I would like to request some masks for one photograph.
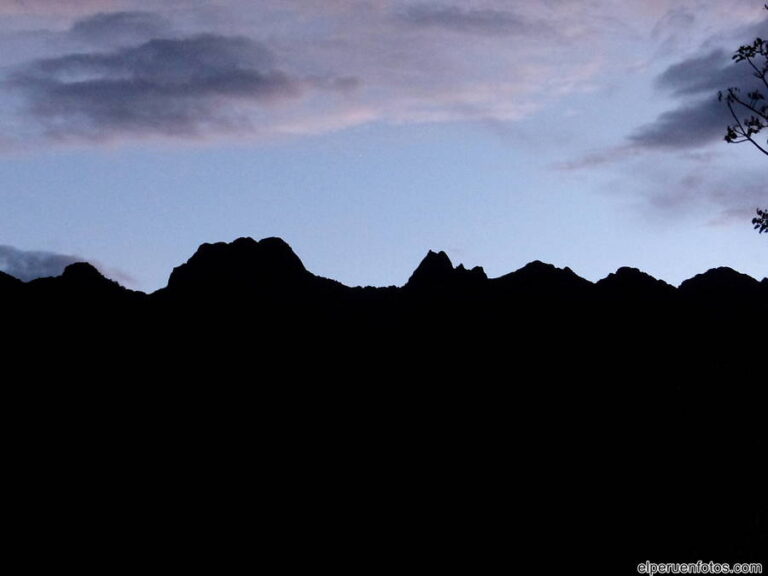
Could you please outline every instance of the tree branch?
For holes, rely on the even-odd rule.
[[[729,101],[734,101],[740,105],[744,107],[766,120],[768,120],[768,113],[762,110],[755,108],[754,104],[745,102],[737,96],[733,89],[729,89],[728,98]]]
[[[753,62],[751,57],[745,58],[748,63],[755,71],[755,76],[762,81],[763,85],[764,83],[768,89],[768,79],[766,79],[766,74],[768,71],[768,62],[762,70]],[[765,57],[768,58],[768,56]]]
[[[734,127],[731,127],[734,131],[745,139],[738,142],[732,141],[730,142],[740,143],[746,141],[750,142],[760,151],[768,157],[768,149],[763,148],[744,128],[741,121],[733,108],[733,102],[735,101],[741,104],[739,100],[734,97],[734,99],[728,98],[726,100],[728,108],[736,124]]]

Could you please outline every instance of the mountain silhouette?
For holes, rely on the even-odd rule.
[[[94,318],[100,317],[106,323],[110,314],[120,315],[127,314],[135,307],[139,306],[146,298],[145,294],[126,289],[116,282],[105,277],[91,264],[84,262],[69,264],[60,276],[35,279],[25,284],[19,294],[19,298],[30,313],[42,316],[51,320],[55,317]]]
[[[172,272],[166,287],[149,295],[125,289],[85,262],[68,266],[60,277],[23,282],[0,273],[7,358],[9,390],[18,396],[20,445],[39,461],[69,470],[86,469],[114,458],[120,475],[129,469],[122,457],[148,478],[167,476],[174,490],[213,491],[235,509],[253,493],[276,528],[292,534],[298,518],[314,533],[317,555],[330,553],[329,528],[366,557],[402,562],[415,551],[470,569],[499,564],[498,551],[512,552],[526,569],[526,558],[544,558],[564,570],[587,551],[599,564],[591,573],[634,574],[640,561],[764,561],[768,547],[765,490],[765,318],[768,311],[767,285],[725,267],[711,270],[673,287],[634,268],[622,268],[594,284],[569,270],[536,261],[501,277],[489,278],[481,267],[455,266],[445,252],[429,251],[403,287],[351,287],[311,273],[284,240],[241,238],[229,243],[204,244]],[[80,460],[75,454],[82,446],[92,446]]]
[[[121,297],[131,293],[116,282],[105,277],[93,266],[86,262],[78,262],[67,266],[60,277],[34,280],[30,282],[31,286],[52,291],[59,291],[66,292],[76,297],[97,298]]]
[[[690,298],[725,301],[729,299],[737,301],[745,299],[750,300],[761,296],[761,283],[751,277],[727,267],[718,267],[684,281],[680,286],[680,292]]]
[[[455,267],[445,252],[429,251],[402,288],[350,288],[336,281],[312,274],[285,241],[279,238],[268,238],[258,241],[251,238],[240,238],[230,243],[202,244],[187,262],[172,270],[167,286],[148,296],[168,303],[177,298],[230,296],[240,298],[270,297],[278,300],[299,294],[309,299],[329,294],[358,303],[366,298],[375,303],[392,299],[397,293],[405,304],[409,295],[432,296],[451,294],[458,297],[528,302],[533,299],[541,303],[554,304],[560,301],[580,300],[594,304],[617,299],[632,301],[663,301],[676,297],[692,301],[709,300],[716,304],[755,304],[760,310],[768,290],[768,278],[759,281],[728,268],[716,268],[684,281],[676,288],[635,268],[623,267],[595,283],[580,277],[569,268],[559,268],[536,260],[514,272],[490,280],[480,265],[468,270],[461,264]],[[42,278],[25,283],[0,271],[0,293],[23,292],[45,298],[65,294],[74,297],[109,299],[146,296],[139,292],[125,289],[116,282],[106,278],[93,266],[84,262],[69,265],[60,277]]]
[[[411,276],[405,286],[406,289],[421,291],[438,290],[468,290],[479,289],[485,285],[488,279],[483,269],[479,266],[468,270],[461,264],[455,268],[446,253],[442,251],[436,253],[430,250]]]
[[[203,244],[186,263],[174,269],[169,279],[168,291],[178,293],[214,293],[232,290],[245,290],[265,291],[292,288],[304,283],[312,277],[287,243],[277,238],[269,238],[259,241],[248,238],[240,238],[231,243]]]
[[[592,283],[578,276],[569,268],[560,269],[550,264],[546,264],[540,261],[533,261],[515,272],[503,276],[494,280],[496,288],[510,294],[516,294],[537,298],[577,298],[585,296],[593,287]]]
[[[669,299],[675,294],[676,288],[663,281],[657,279],[635,268],[623,267],[597,282],[596,285],[601,296],[607,298],[626,300],[645,301],[649,300],[658,301]]]

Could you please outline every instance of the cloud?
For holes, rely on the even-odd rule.
[[[511,3],[500,0],[475,0],[463,3],[432,0],[328,0],[320,3],[297,0],[265,0],[255,3],[232,0],[72,0],[65,17],[33,18],[24,30],[31,36],[0,52],[0,62],[26,62],[4,85],[16,87],[16,95],[6,92],[12,136],[34,146],[40,135],[95,142],[148,136],[249,137],[343,128],[355,118],[394,124],[465,121],[499,125],[527,118],[572,94],[601,87],[601,74],[625,61],[622,44],[630,36],[639,39],[678,4],[672,0],[617,4],[602,0],[586,3],[553,0],[537,3]],[[150,47],[172,55],[175,47],[184,45],[187,52],[181,66],[195,57],[192,46],[200,37],[217,38],[210,48],[214,55],[235,39],[268,48],[272,60],[266,64],[256,60],[227,67],[231,52],[205,71],[176,82],[169,64],[162,74],[146,73],[138,65]],[[668,16],[664,32],[690,20],[689,12]],[[29,13],[42,14],[44,2],[31,0]],[[38,29],[45,29],[56,41],[39,40]],[[701,28],[707,17],[692,10]],[[27,117],[16,113],[17,107],[28,111]]]
[[[87,261],[97,268],[101,274],[118,282],[124,286],[137,286],[137,280],[129,274],[117,268],[105,267],[99,262],[92,260],[87,260],[81,256],[60,254],[46,251],[25,251],[12,246],[0,245],[0,270],[25,282],[38,278],[60,276],[66,267],[74,263]]]
[[[760,171],[747,170],[737,175],[718,174],[708,167],[704,166],[689,172],[674,182],[664,191],[658,191],[649,198],[654,208],[673,214],[687,214],[700,207],[705,207],[710,216],[706,223],[711,226],[721,226],[733,224],[747,225],[754,216],[755,209],[764,205],[765,198],[764,176]]]
[[[739,87],[744,93],[761,88],[753,74],[753,70],[745,63],[733,63],[730,53],[718,48],[703,54],[690,57],[670,66],[656,78],[656,89],[670,94],[682,102],[677,108],[660,114],[655,121],[639,128],[628,137],[634,145],[651,149],[689,148],[700,147],[723,139],[726,127],[734,121],[726,105],[717,99],[718,93],[732,87]],[[764,20],[745,29],[756,34],[768,27],[768,20]]]
[[[300,80],[274,68],[272,55],[264,46],[247,38],[205,34],[182,38],[150,40],[139,45],[106,52],[72,54],[33,62],[16,71],[8,80],[24,97],[33,118],[42,124],[48,135],[59,137],[75,136],[101,139],[119,133],[138,134],[192,135],[204,128],[227,129],[237,124],[238,104],[265,104],[301,96],[307,85]]]
[[[544,24],[532,22],[527,19],[508,10],[487,9],[468,9],[438,4],[422,4],[408,7],[399,16],[400,20],[414,26],[435,28],[469,34],[492,35],[526,35],[535,33],[543,28]]]
[[[120,3],[115,0],[73,0],[67,1],[45,0],[3,0],[0,4],[0,15],[59,14],[73,14],[93,12],[95,10],[103,10],[111,8]]]
[[[450,8],[436,4],[408,5],[398,2],[354,2],[335,0],[322,6],[300,2],[264,2],[259,9],[243,5],[238,20],[227,20],[224,6],[215,18],[199,21],[199,8],[159,9],[151,2],[146,9],[130,10],[138,4],[122,3],[115,11],[90,15],[55,33],[58,44],[47,57],[15,62],[3,85],[14,105],[6,108],[7,132],[23,146],[49,141],[99,142],[150,137],[194,138],[267,137],[329,131],[374,121],[396,124],[431,122],[513,122],[530,115],[544,103],[580,89],[597,71],[589,54],[565,59],[569,47],[562,41],[531,57],[530,44],[543,47],[544,40],[531,35],[546,19],[547,11],[512,12],[501,3],[487,3],[481,8]],[[495,48],[489,52],[487,44],[447,42],[445,35],[413,33],[423,27],[484,36]]]
[[[664,16],[662,16],[652,30],[651,34],[654,39],[661,42],[661,46],[663,51],[667,52],[675,50],[682,44],[686,30],[690,30],[696,22],[696,15],[687,7],[681,6],[670,9]]]
[[[83,258],[76,256],[40,251],[23,251],[11,246],[0,245],[0,270],[25,282],[42,277],[60,276],[67,266],[77,262],[82,262]]]
[[[731,55],[719,48],[701,56],[691,57],[669,67],[655,80],[658,88],[670,92],[675,96],[683,97],[705,93],[715,94],[719,91],[731,86],[740,85],[750,78],[752,72],[743,65],[734,65],[731,59]]]
[[[641,127],[628,137],[630,142],[637,147],[649,149],[685,149],[696,148],[723,139],[726,127],[732,119],[726,106],[718,100],[716,96],[712,95],[708,98],[696,98],[674,110],[663,113],[652,123]]]
[[[571,160],[559,162],[552,165],[554,169],[562,171],[575,171],[594,168],[613,163],[630,158],[638,152],[637,147],[630,145],[623,145],[607,149],[588,153],[578,158]]]
[[[161,37],[167,37],[172,29],[170,21],[156,13],[139,11],[129,11],[125,12],[98,13],[75,22],[68,33],[73,37],[92,44],[110,46],[135,43]]]
[[[675,152],[684,153],[723,141],[728,125],[734,121],[726,105],[718,100],[718,93],[736,86],[745,92],[761,88],[748,65],[734,62],[731,57],[734,51],[727,51],[717,45],[726,41],[733,44],[735,35],[742,44],[758,35],[768,35],[768,19],[763,19],[736,27],[725,34],[710,35],[701,45],[708,48],[668,66],[655,78],[654,83],[659,99],[670,97],[673,103],[672,108],[661,113],[652,121],[636,128],[627,135],[621,144],[592,152],[568,161],[557,163],[553,167],[560,170],[576,170],[596,168],[636,158],[646,153],[659,152]],[[652,32],[652,36],[660,38],[671,28],[677,29],[687,22],[702,20],[684,9],[673,8],[663,17]],[[666,50],[671,48],[665,39],[662,43]]]

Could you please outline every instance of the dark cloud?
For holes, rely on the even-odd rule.
[[[161,37],[168,36],[172,27],[168,20],[157,14],[149,12],[135,11],[125,12],[100,13],[78,21],[72,26],[70,33],[74,38],[94,44],[111,46],[128,43],[135,43]]]
[[[675,149],[684,149],[695,148],[718,140],[722,140],[725,134],[726,127],[732,119],[725,105],[718,101],[716,94],[706,98],[697,98],[674,110],[666,112],[660,115],[655,122],[644,126],[635,131],[629,138],[633,144],[644,148]]]
[[[734,122],[726,105],[718,100],[718,92],[737,86],[746,92],[758,88],[751,69],[746,64],[733,63],[729,54],[723,50],[717,49],[702,55],[687,59],[669,67],[656,80],[657,88],[670,93],[683,102],[675,109],[661,114],[654,122],[639,128],[628,138],[633,144],[648,148],[692,148],[701,146],[723,139],[727,126]]]
[[[657,78],[656,83],[659,88],[668,91],[677,96],[686,96],[706,93],[715,94],[719,91],[732,86],[741,85],[746,81],[750,81],[751,70],[747,69],[744,65],[737,65],[732,62],[731,55],[723,50],[717,49],[701,56],[690,58],[671,66]]]
[[[10,84],[24,95],[30,111],[50,135],[104,137],[119,133],[193,134],[203,127],[226,127],[236,110],[237,103],[263,103],[300,96],[305,87],[302,81],[274,68],[272,55],[264,46],[246,38],[215,35],[200,35],[178,39],[155,39],[138,45],[100,53],[74,54],[32,62],[10,76]]]
[[[456,32],[485,35],[510,35],[529,34],[541,29],[542,24],[530,22],[525,18],[511,12],[492,9],[466,9],[453,6],[445,6],[437,4],[423,4],[409,7],[398,16],[401,20],[415,26],[440,28]]]
[[[60,276],[67,266],[74,263],[83,261],[81,257],[53,253],[49,252],[27,251],[20,250],[11,246],[0,246],[0,270],[25,282],[42,277]]]

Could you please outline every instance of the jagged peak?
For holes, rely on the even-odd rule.
[[[469,270],[462,264],[454,267],[448,255],[443,251],[437,252],[430,250],[408,280],[407,287],[422,287],[440,285],[447,286],[458,282],[465,286],[467,282],[484,281],[487,277],[482,267],[477,266]]]
[[[427,267],[444,270],[453,270],[454,266],[445,251],[436,252],[430,249],[427,254],[420,264],[418,268],[425,268]]]
[[[437,282],[443,282],[450,274],[454,272],[454,267],[448,255],[444,251],[436,252],[430,249],[427,254],[413,272],[406,285],[411,287],[417,285],[433,284]]]

